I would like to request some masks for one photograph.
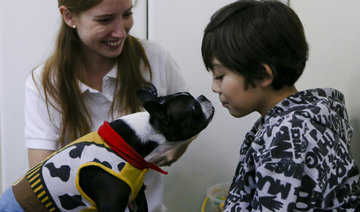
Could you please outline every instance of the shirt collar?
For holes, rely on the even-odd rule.
[[[107,77],[114,78],[114,80],[117,76],[117,65],[112,66],[114,67],[104,76]]]
[[[81,81],[79,79],[78,81],[80,92],[81,93],[86,93],[84,92],[88,91],[92,93],[98,93],[98,91],[97,90],[90,87]],[[103,77],[103,81],[107,78],[111,78],[116,79],[117,75],[117,65],[114,65],[112,69]]]

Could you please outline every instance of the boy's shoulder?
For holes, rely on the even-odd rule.
[[[343,94],[335,89],[326,88],[324,89],[313,89],[300,92],[290,97],[283,101],[274,108],[272,113],[266,118],[263,126],[265,132],[274,139],[283,139],[291,141],[298,139],[316,142],[323,137],[324,133],[336,134],[339,138],[345,142],[350,142],[351,138],[349,135],[351,135],[352,127],[350,126],[348,117],[344,102]]]
[[[336,116],[339,119],[346,121],[348,121],[347,112],[345,105],[344,95],[339,91],[335,89],[329,88],[315,88],[317,89],[312,89],[301,91],[283,100],[274,107],[268,114],[265,118],[265,122],[270,123],[275,123],[303,121],[315,121],[325,125],[327,125],[329,120]]]

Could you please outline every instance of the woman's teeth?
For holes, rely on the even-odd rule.
[[[120,40],[116,42],[107,42],[107,43],[109,46],[114,47],[119,46],[121,42],[121,40]]]

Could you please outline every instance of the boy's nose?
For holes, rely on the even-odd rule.
[[[215,93],[220,93],[221,90],[220,89],[219,83],[214,80],[212,81],[211,90]]]

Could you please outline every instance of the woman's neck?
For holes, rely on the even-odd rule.
[[[81,81],[90,87],[102,92],[103,79],[106,74],[111,70],[114,65],[114,60],[109,58],[101,57],[93,57],[85,56],[84,61],[86,61],[85,66],[85,68],[83,76],[81,77]]]

